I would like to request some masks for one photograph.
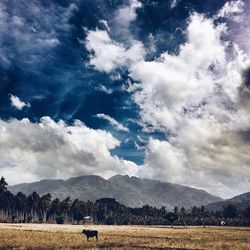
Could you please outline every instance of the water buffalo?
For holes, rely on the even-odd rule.
[[[98,231],[94,230],[83,230],[82,233],[86,235],[88,241],[90,237],[96,237],[97,242],[98,240]]]

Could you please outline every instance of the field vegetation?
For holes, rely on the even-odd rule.
[[[236,227],[174,227],[174,228],[162,226],[114,226],[92,225],[93,226],[73,225],[41,224],[6,224],[0,224],[0,249],[202,249],[245,250],[250,249],[250,228]],[[88,229],[94,229],[99,231],[99,239],[98,243],[93,237],[88,242],[81,232],[83,228]]]

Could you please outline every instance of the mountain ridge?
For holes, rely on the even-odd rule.
[[[198,206],[205,205],[216,202],[222,201],[221,197],[214,196],[203,190],[193,188],[186,186],[166,182],[162,182],[157,180],[143,179],[133,176],[129,177],[128,175],[116,175],[106,179],[97,175],[87,175],[83,176],[72,177],[66,180],[58,179],[46,179],[31,183],[24,183],[12,186],[9,186],[9,190],[14,193],[16,193],[20,191],[28,195],[32,192],[35,191],[41,195],[47,193],[51,193],[52,197],[63,199],[69,196],[73,199],[77,198],[85,201],[89,200],[94,201],[101,198],[114,198],[119,202],[130,207],[140,207],[144,205],[149,205],[157,207],[165,206],[168,209],[173,209],[174,206],[189,208],[194,205]]]
[[[209,204],[205,207],[209,210],[215,210],[213,211],[224,209],[222,208],[230,204],[234,205],[241,209],[244,209],[250,206],[250,192],[247,192],[239,195],[238,195],[226,200],[212,203]]]

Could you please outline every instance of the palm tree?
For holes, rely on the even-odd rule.
[[[191,212],[191,214],[194,220],[196,221],[199,214],[198,208],[195,206],[193,206]]]
[[[47,219],[47,214],[50,208],[51,204],[51,199],[52,197],[50,193],[44,195],[40,198],[39,207],[41,214],[42,221],[45,222]]]
[[[179,209],[176,205],[174,208],[174,211],[173,211],[176,216],[177,219],[175,220],[179,221]]]
[[[202,205],[200,209],[200,212],[201,222],[203,225],[204,228],[206,225],[206,218],[208,217],[208,213],[205,207]]]
[[[51,215],[54,222],[55,220],[57,215],[59,215],[60,211],[60,201],[57,197],[56,199],[54,199],[51,203],[50,209],[48,213],[50,217]]]
[[[81,205],[81,203],[83,202],[79,201],[79,199],[75,199],[71,206],[70,211],[71,216],[72,214],[73,221],[77,221],[77,222],[79,226],[80,221],[82,220],[84,216]]]
[[[186,226],[186,211],[184,207],[182,207],[180,211],[180,220],[182,225],[185,226]]]
[[[68,220],[68,214],[70,210],[71,205],[71,201],[70,197],[68,197],[64,199],[61,203],[60,209],[62,214],[63,216],[64,214],[65,219]]]
[[[37,213],[38,215],[38,211],[40,198],[39,194],[37,192],[33,192],[32,194],[28,196],[27,200],[27,204],[29,211],[31,218],[32,216],[32,221],[37,220],[38,218]]]
[[[7,191],[7,189],[8,183],[6,182],[4,177],[2,176],[0,180],[0,193],[3,193]]]
[[[22,221],[26,219],[26,210],[27,212],[26,199],[27,199],[26,195],[21,192],[18,192],[16,196],[14,198],[14,204],[16,212],[16,215],[18,219],[22,220]]]
[[[10,218],[10,216],[12,220],[13,203],[14,199],[14,195],[9,191],[5,191],[1,196],[1,208],[4,213],[4,218],[5,220]]]
[[[2,219],[6,220],[6,206],[7,206],[9,205],[4,203],[7,202],[6,197],[7,188],[8,184],[5,180],[6,179],[2,176],[0,180],[0,205],[1,215]]]
[[[172,229],[173,227],[173,226],[176,220],[177,222],[178,218],[178,215],[177,214],[173,212],[169,212],[169,214],[168,212],[166,216],[167,220],[170,222]]]

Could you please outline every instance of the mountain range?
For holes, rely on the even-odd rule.
[[[234,205],[239,208],[242,209],[244,209],[250,206],[250,192],[248,192],[234,197],[233,198],[222,201],[212,203],[207,205],[206,208],[209,210],[215,210],[213,211],[224,209],[222,208],[230,204]]]
[[[16,193],[20,191],[28,195],[34,191],[42,195],[49,192],[53,198],[58,198],[63,199],[69,196],[72,200],[77,198],[84,201],[94,201],[101,198],[114,198],[120,203],[130,207],[140,207],[144,205],[149,205],[157,207],[165,206],[168,209],[173,209],[175,206],[189,208],[193,206],[199,206],[222,201],[221,197],[214,196],[205,191],[181,185],[158,181],[159,180],[142,179],[135,177],[130,177],[126,175],[116,175],[106,180],[105,178],[95,175],[74,177],[67,180],[55,179],[47,179],[32,183],[24,183],[13,186],[9,186],[9,190],[14,193]]]

